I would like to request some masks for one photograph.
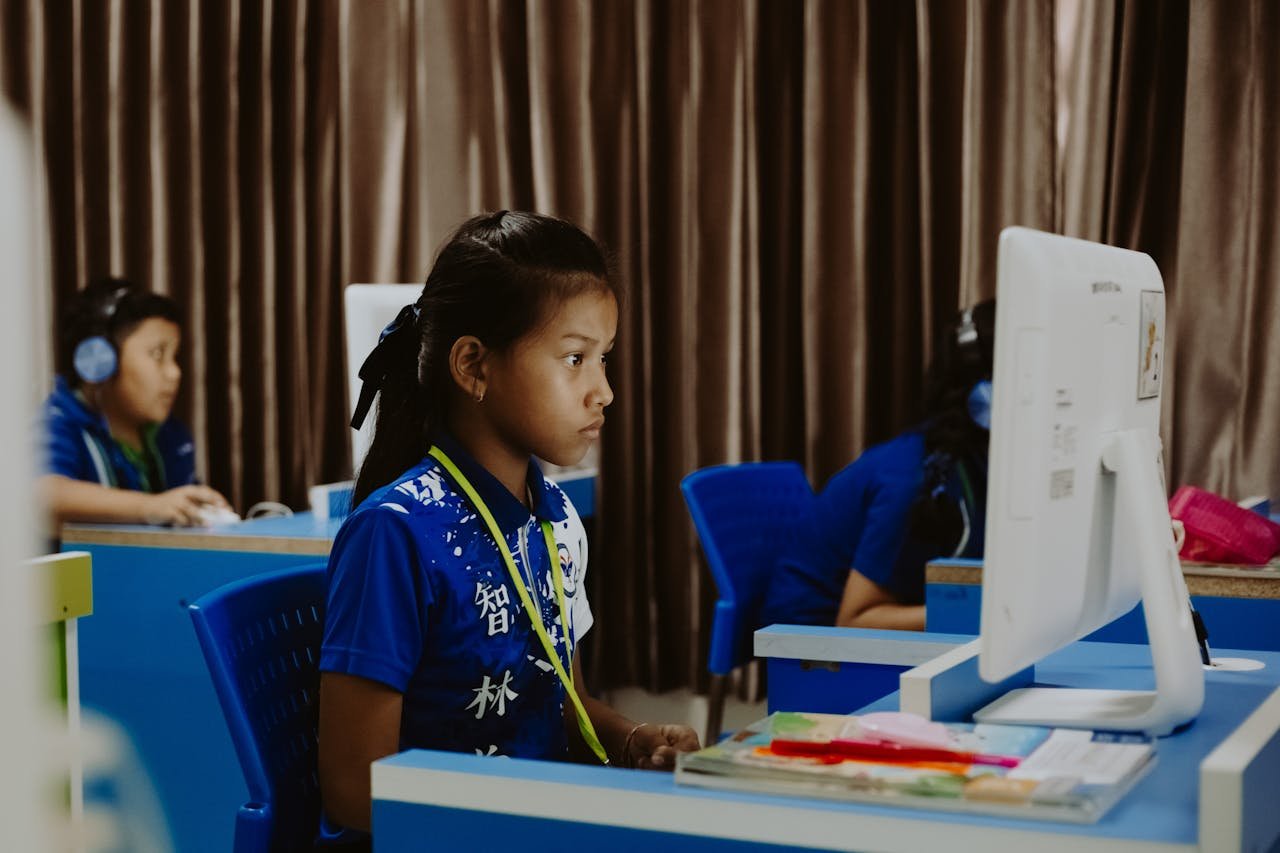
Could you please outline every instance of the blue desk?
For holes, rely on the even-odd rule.
[[[403,753],[373,764],[375,850],[381,853],[421,850],[425,836],[440,850],[518,848],[524,851],[580,850],[639,851],[665,850],[732,851],[821,850],[902,851],[1121,851],[1193,851],[1266,850],[1280,838],[1280,817],[1271,806],[1280,776],[1280,653],[1234,652],[1265,659],[1268,668],[1256,673],[1209,673],[1204,711],[1192,726],[1160,742],[1157,768],[1097,824],[1085,826],[679,787],[665,774],[419,751]],[[1036,670],[1042,680],[1070,684],[1080,681],[1142,687],[1145,649],[1136,645],[1079,643],[1049,658]],[[880,708],[895,704],[892,696],[875,704]],[[950,642],[925,634],[924,642]]]
[[[1184,575],[1189,592],[1209,631],[1209,643],[1216,653],[1217,646],[1280,651],[1280,569],[1272,567],[1258,568],[1220,567],[1184,564]],[[926,568],[926,622],[928,631],[975,635],[979,632],[981,601],[981,560],[941,560],[932,562]],[[1085,639],[1099,642],[1146,643],[1146,629],[1142,610],[1139,606]]]
[[[247,799],[247,790],[186,607],[200,595],[236,579],[289,566],[325,562],[341,519],[317,520],[308,512],[286,518],[258,519],[220,528],[162,528],[133,525],[67,525],[62,535],[64,550],[89,551],[93,557],[95,613],[80,629],[81,702],[118,722],[134,740],[136,749],[157,790],[177,850],[224,853],[231,847],[236,809]],[[564,471],[554,476],[585,520],[594,512],[595,470]]]
[[[900,674],[972,639],[969,635],[885,630],[857,630],[820,626],[773,625],[754,632],[754,655],[766,661],[769,711],[805,711],[842,714],[854,711],[897,691]]]
[[[325,560],[339,522],[317,523],[308,513],[282,519],[263,519],[218,529],[177,529],[108,525],[70,525],[63,530],[63,547],[92,553],[94,576],[94,616],[79,627],[81,701],[118,722],[131,738],[159,796],[177,850],[225,853],[231,848],[235,810],[247,799],[247,790],[185,606],[195,598],[227,582],[264,571]]]

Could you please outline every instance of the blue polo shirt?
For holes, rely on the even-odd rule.
[[[831,478],[816,499],[812,525],[799,550],[783,557],[772,576],[762,613],[762,625],[777,623],[819,625],[833,625],[851,568],[885,589],[903,604],[923,603],[925,562],[944,555],[937,546],[909,539],[909,520],[923,485],[925,452],[923,433],[915,429],[869,449]],[[985,521],[985,471],[972,479],[973,499],[964,501],[970,516],[970,537],[962,557],[982,557]],[[952,470],[945,484],[947,496],[959,502],[965,492],[957,471]]]
[[[195,483],[194,445],[190,432],[179,422],[171,418],[156,427],[143,451],[151,457],[156,479],[148,484],[144,475],[112,436],[105,417],[90,408],[60,375],[55,382],[55,388],[43,405],[43,471],[48,473],[122,489],[157,492]]]
[[[510,580],[508,570],[482,518],[436,460],[428,456],[393,482],[369,495],[345,521],[335,540],[328,564],[328,599],[320,669],[378,681],[403,694],[400,746],[544,759],[563,759],[568,753],[563,717],[564,690]],[[583,525],[567,497],[530,462],[526,481],[532,497],[532,513],[451,438],[443,435],[436,441],[470,481],[494,516],[567,671],[570,667],[551,571],[561,572],[574,648],[594,621],[583,588],[588,548]],[[558,553],[550,560],[540,524],[551,521]]]

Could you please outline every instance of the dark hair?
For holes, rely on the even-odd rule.
[[[992,379],[996,301],[986,300],[962,312],[944,332],[936,355],[927,374],[924,407],[924,469],[921,490],[913,506],[909,526],[909,538],[948,547],[959,541],[964,523],[958,507],[943,494],[947,480],[959,466],[966,466],[973,478],[985,482],[986,460],[989,431],[974,420],[969,409],[969,396],[979,381]]]
[[[375,381],[380,392],[374,437],[358,473],[352,499],[353,507],[421,460],[447,416],[452,384],[447,359],[456,339],[473,334],[489,349],[502,352],[546,321],[552,308],[575,296],[595,290],[613,291],[604,254],[596,242],[573,224],[553,217],[527,212],[502,211],[475,216],[460,226],[439,252],[416,304],[417,310],[401,328],[386,337],[374,354],[383,360],[380,369],[362,371],[362,379]]]
[[[968,402],[971,391],[978,382],[991,379],[993,367],[995,300],[988,300],[975,305],[958,315],[953,323],[944,330],[937,352],[926,375],[924,408],[926,454],[941,453],[957,456],[987,446],[987,430],[975,423],[969,413]]]
[[[101,336],[107,338],[119,354],[124,342],[143,321],[155,316],[180,325],[179,311],[175,303],[165,296],[138,288],[125,278],[106,277],[93,280],[70,301],[61,325],[58,348],[59,373],[75,388],[83,384],[73,365],[75,349],[87,338]]]

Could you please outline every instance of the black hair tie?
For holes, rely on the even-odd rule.
[[[360,367],[358,375],[362,383],[359,396],[351,422],[352,429],[360,429],[372,404],[374,396],[382,387],[385,380],[395,366],[395,344],[400,334],[407,330],[415,330],[421,312],[416,303],[404,306],[393,321],[382,330],[378,342]]]

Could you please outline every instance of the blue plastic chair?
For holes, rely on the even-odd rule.
[[[201,597],[188,608],[247,783],[250,800],[237,811],[233,849],[236,853],[311,850],[318,826],[320,801],[316,767],[319,658],[323,627],[326,583],[323,564],[271,572],[229,583]]]
[[[779,557],[805,535],[813,510],[814,494],[800,465],[793,462],[765,462],[715,466],[690,473],[680,485],[719,595],[714,612],[708,661],[711,680],[706,736],[712,743],[720,737],[727,674],[753,657],[753,631],[760,626],[758,622],[769,579]]]

